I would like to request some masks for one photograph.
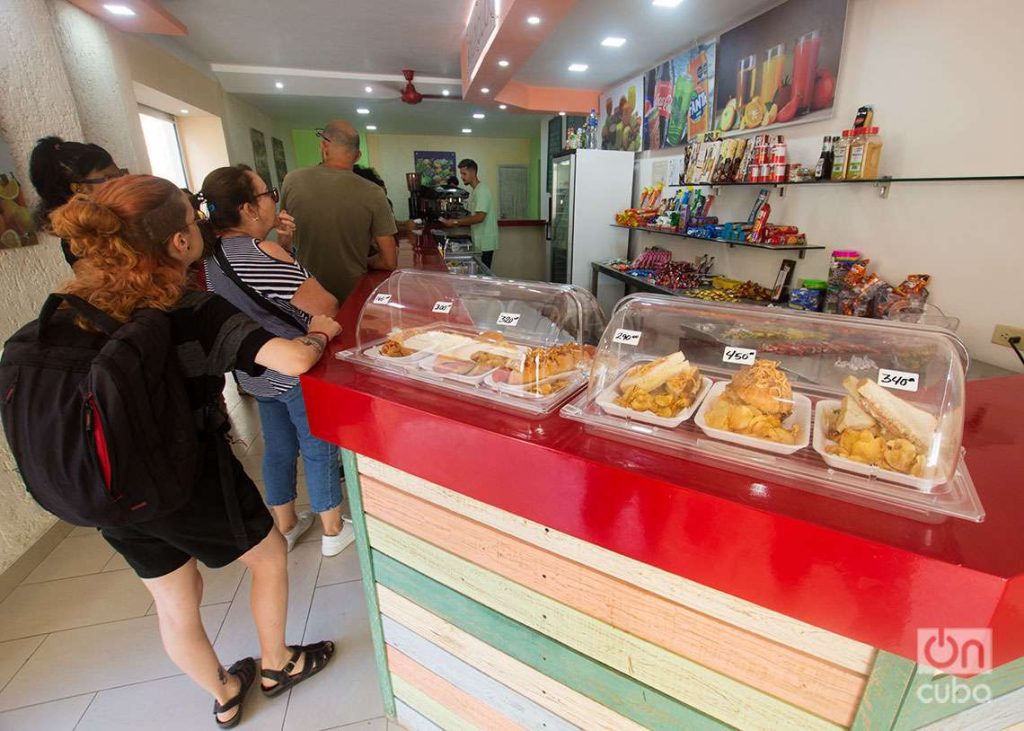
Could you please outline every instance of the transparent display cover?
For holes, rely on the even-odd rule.
[[[355,347],[335,356],[393,377],[427,384],[463,398],[533,415],[549,414],[586,383],[596,346],[606,322],[597,302],[590,292],[576,286],[494,278],[483,278],[417,270],[397,270],[370,295],[359,314]]]
[[[561,410],[562,416],[583,422],[594,431],[637,445],[768,479],[774,475],[784,484],[927,520],[947,515],[980,522],[985,515],[962,457],[966,347],[949,332],[935,327],[696,301],[661,295],[633,295],[620,301],[600,341],[586,391]]]

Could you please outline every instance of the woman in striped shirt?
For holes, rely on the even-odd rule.
[[[204,180],[200,196],[208,206],[211,222],[220,237],[213,255],[205,259],[206,286],[258,321],[266,330],[285,336],[303,330],[312,315],[335,315],[339,302],[287,252],[295,225],[286,211],[277,214],[278,193],[246,165],[215,169]],[[297,457],[301,452],[312,511],[319,514],[323,526],[322,553],[326,556],[337,555],[353,541],[352,528],[341,520],[341,491],[337,447],[311,435],[298,379],[268,369],[264,375],[255,377],[239,371],[235,374],[241,389],[257,398],[265,443],[263,469],[267,502],[291,549],[314,521],[311,513],[295,513]],[[279,242],[265,240],[275,229]]]

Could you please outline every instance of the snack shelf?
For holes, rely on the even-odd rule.
[[[591,262],[593,274],[591,292],[596,294],[596,279],[598,275],[608,276],[643,291],[658,294],[686,297],[689,290],[674,289],[661,286],[648,280],[637,277],[621,271],[600,262]],[[769,301],[742,299],[732,304],[742,304],[754,306],[767,307],[777,304]]]
[[[963,176],[941,177],[897,177],[887,176],[865,179],[821,180],[773,182],[719,182],[685,183],[677,185],[665,185],[666,188],[701,186],[715,188],[738,186],[754,186],[778,188],[780,197],[784,197],[784,189],[789,186],[852,184],[871,184],[879,188],[880,197],[887,198],[891,183],[964,182],[1003,182],[1024,180],[1024,175],[1021,176]]]
[[[613,227],[683,238],[706,242],[726,244],[731,247],[739,247],[778,251],[793,251],[798,252],[798,258],[803,259],[807,250],[825,250],[826,246],[802,245],[776,245],[746,242],[736,241],[728,239],[699,237],[678,232],[640,227],[627,226],[613,223]]]

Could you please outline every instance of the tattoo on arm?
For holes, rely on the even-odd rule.
[[[322,338],[314,336],[307,335],[296,339],[298,342],[309,347],[313,348],[317,351],[318,355],[322,353],[326,345]]]

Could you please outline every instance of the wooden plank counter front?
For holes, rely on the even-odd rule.
[[[1024,719],[1024,519],[1019,508],[1019,460],[1024,444],[1013,425],[1024,404],[1024,376],[968,384],[967,460],[989,517],[982,525],[953,520],[928,525],[772,483],[752,483],[750,478],[604,440],[557,416],[536,420],[513,416],[365,372],[330,357],[302,381],[313,433],[340,444],[386,709],[409,729],[983,729],[1004,729]],[[992,629],[993,671],[967,678],[938,674],[916,663],[918,627]],[[351,346],[360,305],[385,274],[369,275],[339,315],[346,333],[332,351]],[[405,260],[415,266],[437,267],[428,251]]]

